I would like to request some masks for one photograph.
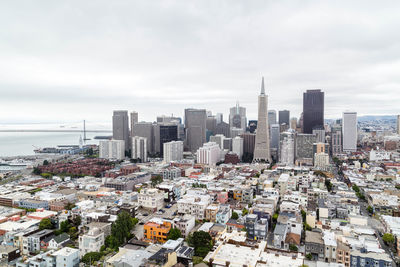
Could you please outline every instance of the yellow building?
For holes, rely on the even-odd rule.
[[[169,232],[173,225],[169,222],[160,220],[159,222],[157,221],[153,221],[147,222],[144,226],[144,239],[147,241],[157,243],[164,243],[167,241],[167,237]]]

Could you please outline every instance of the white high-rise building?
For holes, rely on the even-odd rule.
[[[294,155],[295,157],[294,150],[294,134],[291,132],[285,132],[281,134],[280,148],[279,151],[280,159],[280,163],[290,166],[294,165]]]
[[[329,166],[329,155],[326,153],[316,153],[314,157],[314,167],[319,169],[322,170],[327,170],[327,169]]]
[[[141,161],[142,162],[147,162],[147,138],[143,137],[135,136],[133,137],[132,138],[132,159],[136,159]]]
[[[183,159],[183,142],[181,141],[172,141],[163,144],[163,152],[164,162],[169,163],[172,161],[178,161]]]
[[[227,138],[222,134],[216,134],[218,135],[210,136],[210,142],[212,142],[217,143],[220,147],[220,149],[224,149],[224,140]]]
[[[241,159],[243,155],[243,151],[244,145],[243,138],[242,138],[238,136],[232,139],[232,152],[237,154],[239,158],[240,159]]]
[[[209,142],[207,143],[206,143],[201,147],[197,150],[197,163],[210,165],[214,165],[218,162],[220,161],[220,156],[221,150],[218,144],[213,142]]]
[[[125,141],[123,140],[105,140],[99,142],[99,158],[110,159],[117,160],[121,160],[125,158]]]
[[[270,144],[269,136],[268,121],[268,114],[267,116],[268,111],[267,107],[268,101],[268,97],[265,93],[264,80],[263,76],[261,87],[261,93],[258,98],[258,120],[257,124],[256,137],[254,154],[253,161],[258,161],[262,162],[263,161],[271,163]]]
[[[342,125],[343,150],[343,152],[356,152],[357,150],[357,113],[355,112],[343,112]]]

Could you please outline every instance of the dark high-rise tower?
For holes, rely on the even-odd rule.
[[[112,127],[113,125],[113,139],[118,140],[124,140],[125,142],[125,149],[127,152],[130,148],[129,133],[129,122],[128,111],[124,110],[117,110],[113,112],[112,123],[113,121]]]
[[[307,90],[303,95],[303,133],[311,134],[313,129],[322,129],[324,126],[324,93],[319,89],[314,90]]]
[[[280,125],[284,123],[287,125],[290,125],[290,111],[288,110],[281,110],[283,111],[279,111],[279,123]]]

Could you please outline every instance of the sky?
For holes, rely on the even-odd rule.
[[[248,119],[257,119],[257,97],[260,92],[261,76],[265,77],[270,109],[291,111],[291,117],[300,117],[303,93],[306,89],[322,89],[325,93],[325,118],[339,118],[344,110],[357,111],[359,115],[400,114],[400,1],[238,1],[234,0],[174,1],[73,0],[67,1],[42,0],[38,1],[0,1],[0,105],[0,123],[61,122],[75,122],[85,119],[89,122],[111,122],[112,111],[121,109],[139,112],[139,121],[154,121],[157,115],[183,116],[185,108],[206,108],[214,113],[223,113],[226,122],[229,110],[237,101],[246,108]]]

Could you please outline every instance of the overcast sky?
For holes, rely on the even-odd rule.
[[[291,117],[299,117],[302,110],[302,94],[306,89],[319,88],[325,92],[325,118],[338,118],[344,110],[356,110],[360,115],[375,114],[400,114],[400,1],[216,1],[143,1],[91,0],[65,1],[0,1],[0,122],[61,122],[85,120],[92,122],[110,122],[113,109],[138,110],[140,120],[154,121],[157,115],[168,114],[183,116],[184,107],[205,108],[215,113],[223,112],[226,121],[229,108],[237,101],[246,108],[249,120],[257,117],[257,97],[260,91],[261,76],[265,76],[270,109],[291,110]]]

